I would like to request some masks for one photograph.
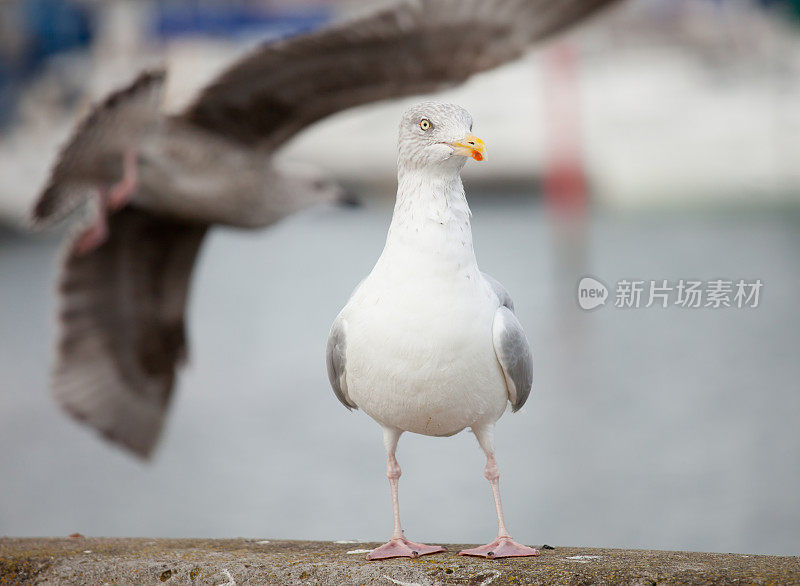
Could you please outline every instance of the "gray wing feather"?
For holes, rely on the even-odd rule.
[[[493,324],[493,339],[495,352],[505,377],[509,397],[513,411],[519,410],[525,403],[530,393],[532,385],[533,365],[531,350],[521,325],[512,311],[507,306],[501,306],[496,312]]]
[[[351,401],[347,394],[346,377],[346,372],[345,368],[346,364],[346,325],[344,321],[341,317],[337,317],[331,329],[327,343],[326,356],[327,370],[330,383],[337,398],[343,405],[349,409],[357,409],[357,405]]]
[[[472,75],[498,66],[521,56],[529,46],[566,28],[616,0],[419,0],[400,2],[377,12],[311,33],[264,45],[232,66],[202,92],[183,116],[192,123],[245,144],[256,144],[268,139],[270,148],[275,148],[311,123],[341,110],[380,100],[434,91],[461,83]]]
[[[184,318],[192,271],[207,226],[164,220],[130,206],[109,217],[109,238],[103,245],[85,255],[68,252],[61,270],[59,289],[59,331],[56,365],[53,375],[53,389],[56,399],[68,413],[140,456],[147,457],[157,442],[172,392],[177,369],[187,356]]]
[[[509,308],[513,313],[514,309],[514,304],[508,292],[502,284],[491,276],[482,272],[483,277],[500,300],[500,305]]]

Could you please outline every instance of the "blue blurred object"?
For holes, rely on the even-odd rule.
[[[93,28],[91,16],[87,8],[71,0],[30,0],[22,3],[23,24],[31,34],[31,41],[28,45],[25,57],[24,73],[33,73],[44,60],[57,53],[77,48],[88,46],[92,39]]]
[[[72,0],[21,0],[5,3],[2,14],[7,28],[14,27],[19,37],[19,47],[0,47],[0,70],[0,127],[7,125],[12,118],[20,91],[25,82],[38,73],[47,59],[58,53],[88,46],[93,41],[94,23],[89,7]]]
[[[45,62],[51,57],[62,52],[90,46],[94,36],[98,5],[77,0],[13,0],[0,4],[0,37],[4,31],[14,30],[14,40],[0,39],[0,128],[7,126],[13,117],[22,88],[30,79],[41,71]],[[330,21],[333,12],[330,6],[311,2],[284,4],[278,7],[249,2],[199,2],[179,0],[161,0],[146,3],[152,14],[150,34],[158,38],[165,39],[183,36],[212,36],[232,38],[253,37],[272,40],[315,29]]]
[[[193,35],[235,37],[258,35],[268,38],[278,38],[312,30],[328,22],[331,17],[331,8],[320,5],[302,5],[298,7],[277,9],[246,5],[232,5],[225,3],[200,3],[169,2],[157,4],[155,26],[155,35],[164,38]]]
[[[785,13],[797,20],[800,20],[800,0],[759,0],[759,3],[766,8],[770,8],[774,6],[777,6],[784,9]]]

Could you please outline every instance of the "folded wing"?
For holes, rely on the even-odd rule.
[[[358,409],[357,405],[350,399],[347,390],[346,372],[345,368],[346,364],[346,324],[343,319],[339,316],[335,321],[331,329],[327,343],[326,354],[326,361],[329,380],[335,395],[342,404],[349,409]]]
[[[513,311],[513,301],[504,287],[495,279],[484,273],[483,277],[498,297],[501,305],[497,310],[493,322],[492,334],[495,353],[504,375],[509,398],[513,411],[519,410],[527,401],[532,386],[533,362],[531,350],[523,329]]]

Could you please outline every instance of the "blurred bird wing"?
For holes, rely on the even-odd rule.
[[[59,324],[57,359],[53,377],[54,395],[66,411],[142,457],[147,457],[158,439],[173,387],[177,367],[184,361],[186,353],[185,311],[192,270],[206,230],[205,226],[163,220],[136,208],[128,207],[109,217],[109,238],[102,246],[81,257],[68,251],[60,275]]]
[[[497,309],[493,323],[493,342],[496,356],[504,374],[509,398],[513,411],[519,410],[526,402],[532,388],[532,374],[533,366],[531,350],[521,325],[510,308],[502,306]]]
[[[126,149],[136,148],[147,133],[156,129],[161,118],[161,93],[165,79],[165,72],[161,70],[142,72],[130,85],[111,93],[93,107],[78,125],[60,152],[48,180],[33,209],[33,222],[38,223],[50,222],[60,219],[95,194],[101,178],[122,177],[123,156]]]
[[[458,84],[474,74],[492,68],[519,57],[529,45],[564,29],[615,0],[420,0],[400,2],[384,10],[312,33],[266,44],[232,66],[203,91],[183,115],[192,123],[246,144],[256,144],[269,139],[268,148],[275,148],[312,123],[338,111],[374,101],[432,91]]]

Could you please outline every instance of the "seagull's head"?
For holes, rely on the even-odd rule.
[[[400,125],[398,147],[399,151],[398,164],[402,169],[438,168],[458,172],[470,157],[480,162],[486,155],[486,149],[483,141],[472,134],[472,116],[463,108],[454,104],[434,102],[424,102],[408,108],[403,114]]]

